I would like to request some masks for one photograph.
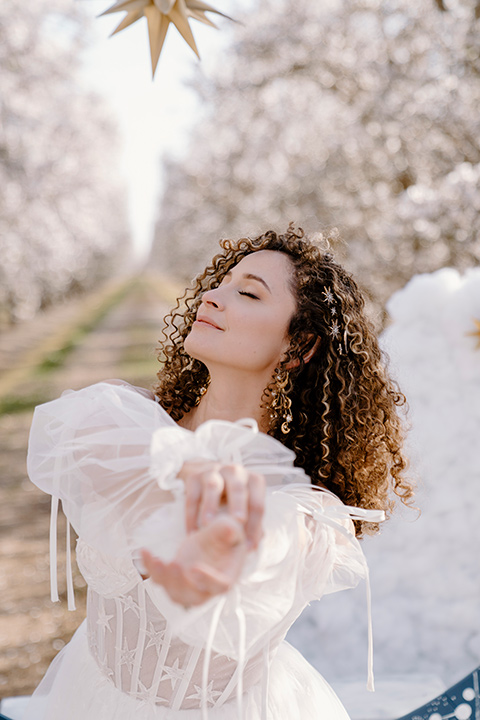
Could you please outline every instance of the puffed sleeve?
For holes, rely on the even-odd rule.
[[[124,555],[131,546],[132,531],[156,508],[174,500],[172,468],[156,466],[154,476],[150,462],[150,446],[153,433],[166,424],[181,432],[154,401],[126,384],[100,383],[79,391],[68,391],[58,399],[36,408],[30,435],[27,465],[30,478],[42,490],[61,500],[65,514],[77,533],[85,542],[112,556]]]
[[[332,493],[312,487],[307,488],[291,486],[290,490],[296,498],[303,513],[305,546],[305,561],[302,584],[302,593],[307,602],[313,599],[318,599],[327,594],[355,587],[367,574],[367,567],[364,555],[359,543],[356,539],[352,516],[357,517],[357,513],[361,513],[362,519],[366,518],[365,512],[357,508],[348,508]],[[384,518],[383,513],[374,513],[380,522]]]

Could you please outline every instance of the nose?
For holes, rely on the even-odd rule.
[[[203,293],[202,298],[202,303],[220,310],[224,310],[224,304],[222,300],[220,288],[214,288],[207,291]]]

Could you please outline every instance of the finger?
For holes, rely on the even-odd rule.
[[[215,469],[202,473],[202,494],[198,516],[199,523],[200,527],[208,524],[218,512],[221,498],[224,488],[224,479],[219,471]]]
[[[200,503],[202,496],[202,481],[198,473],[196,475],[189,477],[185,484],[185,510],[186,528],[187,534],[196,530],[199,528],[198,520],[200,508]]]
[[[203,473],[208,471],[215,470],[219,467],[218,464],[210,460],[194,459],[184,463],[178,475],[184,481],[185,487],[185,516],[187,533],[194,531],[199,528],[199,517],[200,505],[203,489],[202,485],[203,481]]]
[[[249,473],[249,480],[248,509],[248,517],[245,529],[248,544],[253,549],[257,548],[263,534],[262,522],[265,508],[265,500],[266,482],[264,476],[256,473]]]
[[[220,513],[208,526],[200,531],[198,535],[199,548],[204,550],[207,554],[211,554],[218,558],[218,555],[228,555],[232,549],[245,541],[244,525],[226,513]]]
[[[239,465],[229,465],[222,468],[221,473],[224,478],[227,498],[227,505],[229,513],[238,520],[243,523],[247,521],[248,507],[248,480],[249,474],[247,470]]]

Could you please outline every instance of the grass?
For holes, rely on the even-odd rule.
[[[35,365],[30,368],[29,373],[30,380],[37,378],[39,386],[38,390],[27,394],[21,393],[8,393],[0,398],[0,415],[26,412],[51,399],[46,382],[50,374],[63,366],[69,356],[82,342],[87,335],[93,331],[110,312],[116,306],[131,292],[138,280],[136,278],[128,280],[102,291],[94,297],[94,303],[87,302],[81,317],[59,337],[57,346],[48,350]]]
[[[87,319],[80,322],[80,324],[73,327],[70,335],[66,338],[61,346],[48,354],[39,364],[35,370],[38,373],[43,374],[48,373],[63,366],[67,358],[74,349],[79,346],[85,337],[96,328],[99,324],[106,316],[132,289],[136,280],[131,281],[123,284],[111,294],[102,299],[92,314]]]
[[[63,366],[71,354],[117,305],[121,303],[126,296],[135,291],[147,302],[151,302],[153,298],[160,298],[169,306],[174,305],[174,300],[181,292],[181,286],[168,278],[147,273],[142,276],[127,279],[108,286],[92,296],[86,297],[80,313],[70,325],[47,337],[41,345],[30,353],[29,362],[23,367],[9,371],[10,375],[4,382],[4,390],[0,389],[0,415],[19,413],[33,410],[36,406],[52,399],[50,388],[52,374]],[[138,325],[128,329],[131,340],[125,351],[119,367],[128,378],[153,378],[159,368],[159,364],[155,357],[155,343],[152,343],[152,328],[148,326]]]
[[[0,399],[0,416],[8,414],[13,414],[23,412],[31,411],[38,405],[45,403],[51,399],[47,393],[43,394],[40,393],[36,394],[31,394],[27,396],[15,395],[8,395]]]

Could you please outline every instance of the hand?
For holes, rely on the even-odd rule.
[[[225,464],[202,460],[192,460],[183,464],[178,476],[185,482],[185,505],[187,534],[207,525],[219,513],[221,506],[226,506],[229,514],[243,525],[247,542],[250,548],[257,548],[262,536],[262,522],[265,500],[265,476],[250,472],[241,465]]]
[[[164,587],[171,599],[187,607],[200,604],[218,594],[228,591],[240,575],[248,550],[245,533],[242,525],[227,513],[220,513],[208,525],[186,535],[179,548],[173,562],[167,563],[154,557],[147,550],[142,550],[143,563],[151,579]]]

